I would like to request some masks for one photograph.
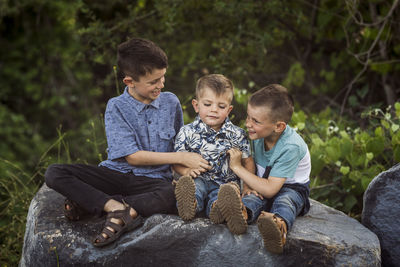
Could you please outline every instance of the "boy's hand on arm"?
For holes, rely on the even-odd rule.
[[[226,152],[230,155],[229,165],[230,167],[235,173],[235,169],[242,167],[241,161],[242,157],[242,153],[239,149],[235,148],[232,148]]]
[[[173,168],[179,175],[184,176],[190,176],[193,178],[195,178],[199,176],[202,172],[202,171],[198,169],[188,168],[182,165],[178,164],[174,164],[173,167]]]
[[[174,152],[179,155],[180,161],[179,159],[179,164],[186,166],[186,167],[198,170],[201,172],[204,172],[211,169],[211,167],[209,164],[200,154],[192,152]]]
[[[285,178],[273,177],[270,176],[268,179],[261,178],[254,174],[254,172],[249,172],[246,168],[241,165],[241,153],[237,148],[233,148],[228,151],[230,158],[230,167],[235,174],[247,184],[247,186],[257,193],[257,194],[267,198],[272,198],[282,187],[286,179]]]

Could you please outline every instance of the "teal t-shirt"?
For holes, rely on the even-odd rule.
[[[272,149],[268,151],[265,150],[264,142],[264,138],[258,139],[253,141],[253,150],[254,158],[257,168],[257,174],[259,177],[263,177],[265,170],[270,168],[269,176],[275,177],[286,178],[285,184],[304,184],[309,182],[309,177],[311,169],[311,160],[307,145],[298,133],[288,125]]]

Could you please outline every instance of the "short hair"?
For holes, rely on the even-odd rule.
[[[288,124],[291,119],[294,109],[294,102],[292,97],[286,88],[278,84],[272,84],[267,86],[266,86],[252,94],[249,100],[249,105],[256,107],[265,107],[269,109],[270,114],[268,114],[273,122],[281,120]]]
[[[132,77],[135,81],[139,81],[140,77],[152,72],[155,69],[163,69],[168,67],[168,59],[164,51],[156,44],[149,40],[138,38],[134,38],[122,43],[118,46],[117,55],[117,64],[121,72],[126,76]]]
[[[196,84],[196,98],[200,97],[204,89],[207,88],[211,89],[217,96],[219,96],[228,92],[230,93],[230,101],[234,100],[233,99],[234,92],[233,85],[232,81],[223,75],[221,74],[209,74],[199,78]]]

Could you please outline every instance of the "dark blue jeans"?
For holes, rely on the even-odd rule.
[[[195,194],[197,202],[196,212],[200,212],[205,209],[206,216],[209,217],[209,215],[212,205],[217,199],[220,186],[219,184],[211,180],[207,180],[203,179],[200,177],[194,179],[195,184],[196,188]]]
[[[282,187],[278,193],[271,199],[266,199],[262,200],[258,197],[252,194],[244,197],[242,200],[248,211],[249,217],[248,223],[254,222],[258,217],[262,211],[267,211],[275,214],[285,220],[288,230],[291,229],[295,219],[302,211],[305,204],[303,196],[297,191],[291,188],[286,187]]]

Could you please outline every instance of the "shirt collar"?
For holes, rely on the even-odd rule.
[[[161,95],[154,100],[149,104],[145,104],[145,103],[139,101],[129,94],[128,90],[128,86],[126,86],[124,91],[123,96],[125,98],[131,103],[132,103],[135,108],[138,111],[136,112],[140,112],[147,108],[151,106],[157,109],[159,108],[160,104],[160,97]]]
[[[214,133],[214,134],[217,133],[216,131],[209,126],[204,123],[200,118],[198,114],[193,122],[193,126],[196,132],[198,133],[203,132],[211,134]],[[218,132],[219,133],[225,133],[231,130],[232,126],[232,124],[228,117],[227,117],[224,122],[221,128]]]

